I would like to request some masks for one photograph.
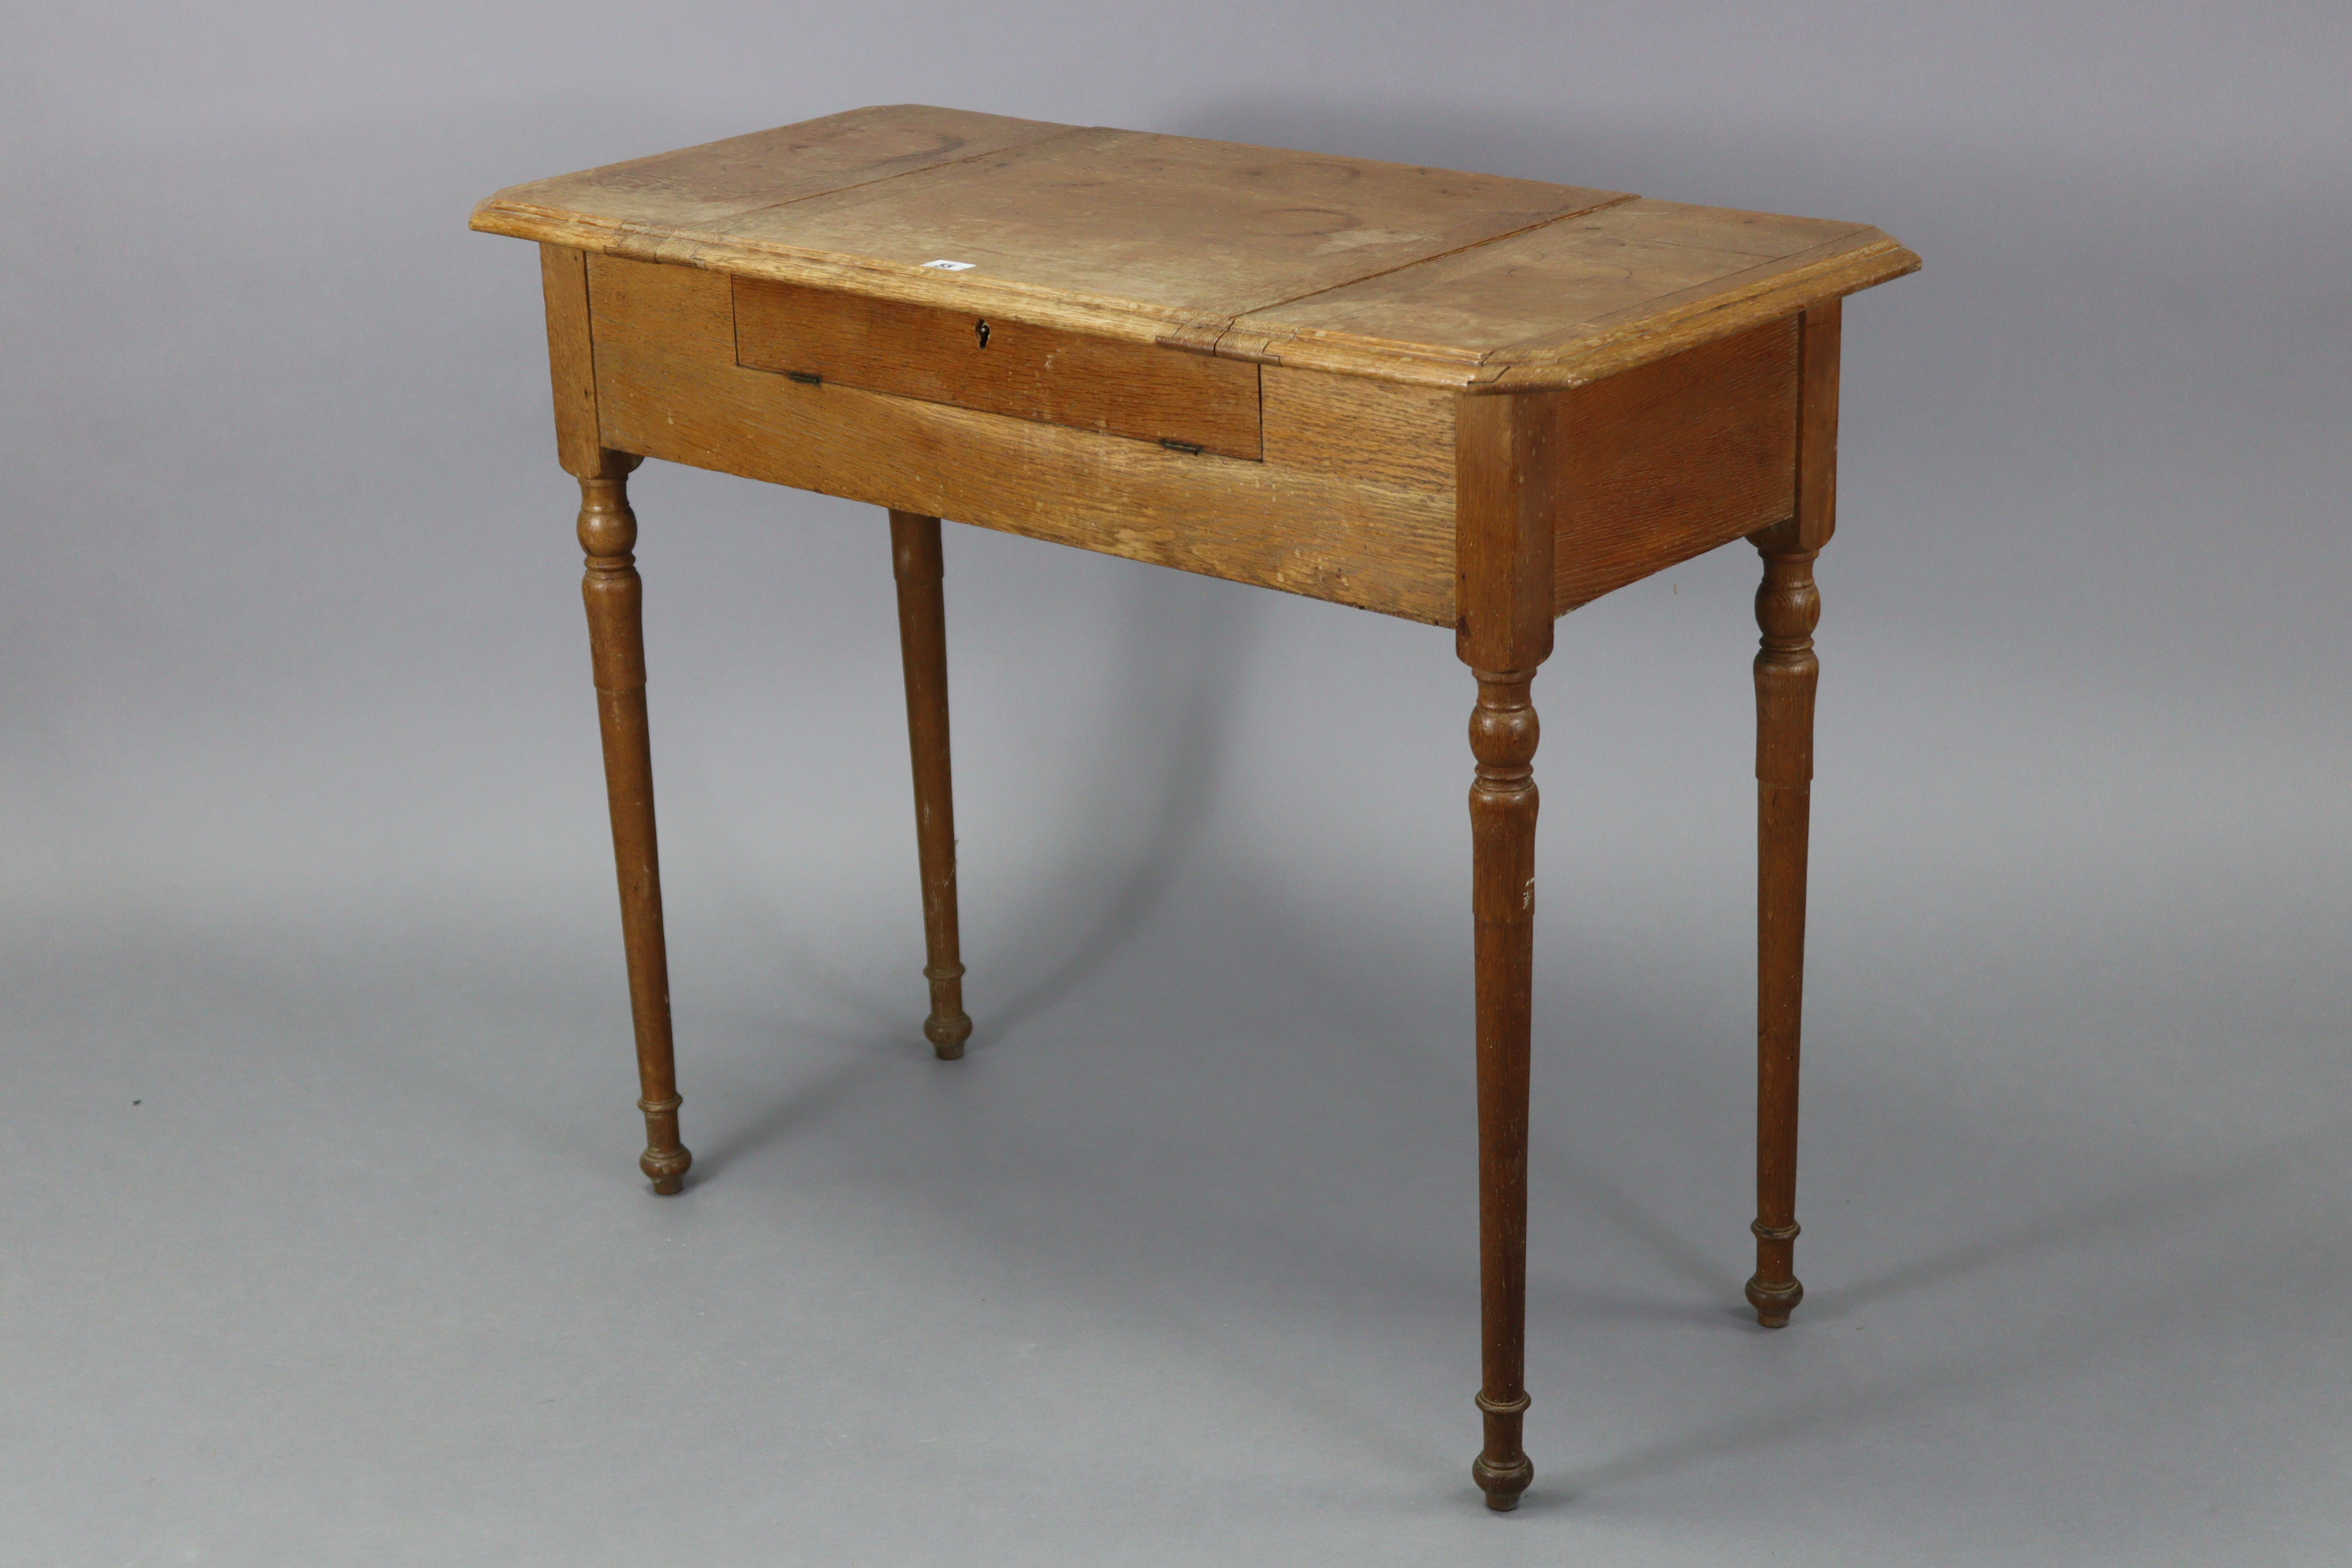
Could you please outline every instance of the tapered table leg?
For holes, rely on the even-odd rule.
[[[1759,1050],[1757,1270],[1745,1291],[1764,1327],[1783,1327],[1804,1293],[1793,1273],[1800,1067],[1813,716],[1818,665],[1811,637],[1819,616],[1819,595],[1811,576],[1815,550],[1785,548],[1768,535],[1759,535],[1765,576],[1757,596],[1757,616],[1763,636],[1754,668],[1758,716],[1759,840],[1758,956],[1758,1043]]]
[[[921,874],[931,1009],[924,1029],[940,1059],[960,1059],[973,1026],[962,1005],[955,853],[940,519],[894,510],[890,514]]]
[[[642,626],[642,582],[633,561],[637,525],[626,496],[626,476],[641,460],[634,456],[605,450],[592,472],[581,478],[583,500],[577,531],[587,558],[583,584],[593,659],[620,900],[647,1144],[639,1163],[659,1194],[680,1192],[692,1156],[680,1141],[656,840],[646,695]]]
[[[1553,651],[1554,530],[1562,504],[1560,394],[1463,395],[1456,404],[1457,654],[1479,683],[1468,734],[1476,766],[1469,800],[1473,838],[1481,1292],[1483,1447],[1471,1469],[1490,1510],[1513,1510],[1533,1480],[1534,1467],[1524,1450],[1527,1193],[1530,1019],[1537,793],[1532,769],[1539,731],[1528,692],[1534,672]]]
[[[1531,764],[1538,739],[1538,717],[1528,698],[1533,671],[1475,671],[1480,693],[1469,730],[1477,772],[1468,798],[1473,826],[1483,1384],[1475,1401],[1484,1415],[1485,1444],[1472,1469],[1491,1510],[1513,1510],[1533,1479],[1533,1468],[1522,1447],[1523,1419],[1530,1403],[1524,1387],[1528,1144],[1535,831],[1538,802]]]
[[[1794,516],[1749,536],[1762,556],[1763,577],[1754,602],[1761,639],[1754,668],[1757,714],[1758,842],[1758,1095],[1756,1270],[1745,1291],[1763,1327],[1782,1328],[1804,1295],[1793,1270],[1800,1066],[1815,695],[1820,668],[1811,639],[1821,611],[1812,563],[1833,534],[1842,304],[1832,299],[1810,305],[1801,318],[1798,455]]]

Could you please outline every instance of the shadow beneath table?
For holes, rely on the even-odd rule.
[[[998,972],[1018,976],[1009,995],[973,1006],[978,1025],[971,1049],[984,1049],[1054,1008],[1129,942],[1160,905],[1190,861],[1221,784],[1262,614],[1254,589],[1164,572],[1133,573],[1108,710],[1113,716],[1095,749],[1097,773],[1068,829],[1068,846],[1055,873],[1029,893],[1028,905],[1048,914],[1028,925],[1067,931],[1072,923],[1060,910],[1092,907],[1073,944],[1055,956],[1026,943],[997,956]],[[1139,817],[1144,826],[1139,843],[1131,835]]]
[[[1790,1402],[1763,1415],[1751,1412],[1555,1477],[1545,1504],[1559,1507],[1611,1483],[1649,1479],[1737,1452],[1878,1418],[1947,1394],[1973,1393],[2044,1374],[2082,1345],[2112,1348],[2118,1336],[2161,1336],[2182,1313],[2201,1313],[2221,1288],[2213,1283],[2174,1278],[2144,1311],[2124,1318],[2111,1312],[2071,1315],[2022,1346],[2004,1342],[1881,1379],[1863,1388]],[[1842,1289],[1828,1290],[1799,1309],[1798,1323],[1834,1323],[1864,1306],[2011,1262],[2037,1251],[2182,1218],[2242,1190],[2277,1181],[2323,1142],[2323,1134],[2310,1134],[2280,1142],[2235,1162],[2140,1184],[2120,1194],[1982,1237]],[[2239,1263],[2213,1255],[2209,1266],[2216,1275],[2231,1276]],[[1757,1334],[1796,1332],[1765,1330],[1748,1322]]]
[[[1813,1321],[1839,1321],[1871,1305],[1942,1285],[2026,1256],[2173,1218],[2211,1204],[2239,1189],[2276,1179],[2321,1138],[2314,1134],[2287,1139],[2226,1164],[2168,1176],[1968,1241],[1842,1287],[1834,1285],[1811,1293],[1800,1311]]]
[[[1745,1276],[1725,1266],[1725,1251],[1701,1246],[1687,1238],[1622,1187],[1599,1175],[1591,1167],[1566,1153],[1559,1144],[1531,1133],[1528,1163],[1530,1180],[1560,1188],[1579,1208],[1597,1217],[1643,1249],[1672,1274],[1705,1294],[1708,1302],[1620,1298],[1616,1306],[1598,1310],[1598,1315],[1678,1318],[1712,1324],[1726,1315],[1750,1313],[1744,1298]]]
[[[1580,1314],[1607,1316],[1664,1315],[1715,1323],[1727,1312],[1745,1312],[1744,1276],[1727,1267],[1720,1253],[1685,1237],[1625,1188],[1611,1181],[1538,1129],[1530,1129],[1529,1181],[1564,1194],[1570,1202],[1620,1232],[1709,1299],[1706,1306],[1623,1293],[1599,1294],[1561,1282],[1530,1281],[1531,1289],[1578,1301]],[[1397,1030],[1394,1021],[1402,1011],[1392,997],[1331,973],[1328,953],[1296,937],[1301,923],[1279,915],[1256,921],[1259,946],[1276,960],[1289,983],[1310,996],[1318,1014],[1339,1022],[1360,1048],[1378,1053],[1390,1078],[1404,1072],[1418,1081],[1401,1097],[1419,1105],[1453,1097],[1466,1135],[1475,1127],[1475,1091],[1470,1074],[1450,1075],[1440,1068],[1439,1058]],[[1415,973],[1424,955],[1400,952],[1382,969],[1391,981],[1426,985],[1429,979]],[[1472,1045],[1473,1018],[1465,1005],[1460,1026],[1465,1068]],[[1466,1003],[1467,974],[1461,977]]]
[[[885,1042],[861,1038],[856,1053],[809,1077],[748,1121],[730,1128],[709,1143],[699,1146],[688,1139],[696,1159],[688,1181],[688,1189],[700,1181],[717,1177],[733,1164],[775,1142],[850,1099],[865,1085],[903,1062],[906,1054],[889,1049]]]

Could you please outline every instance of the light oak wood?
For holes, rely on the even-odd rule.
[[[1443,387],[1578,386],[1916,269],[1913,253],[1867,226],[1692,206],[1603,190],[1182,138],[891,106],[505,191],[477,208],[476,227],[642,260],[663,261],[1126,341],[1167,343],[1223,357]],[[782,160],[792,166],[764,202],[749,195],[758,171]],[[804,167],[780,152],[805,142],[814,149]]]
[[[638,1104],[648,1135],[639,1165],[663,1196],[677,1194],[692,1162],[680,1136],[654,805],[642,633],[642,584],[633,552],[638,527],[626,494],[626,477],[643,459],[602,446],[594,386],[592,315],[585,254],[567,247],[541,245],[541,271],[559,459],[582,487],[576,532],[585,558],[582,592],[589,628],[641,1093]]]
[[[585,253],[574,248],[544,243],[541,247],[543,294],[559,462],[572,476],[583,479],[603,474],[604,467],[595,395],[592,326]]]
[[[1238,321],[1223,351],[1388,377],[1391,361],[1460,384],[1501,389],[1583,385],[1794,313],[1813,300],[1840,295],[1916,269],[1917,258],[1876,229],[1864,226],[1632,199],[1253,314]]]
[[[1255,461],[1261,456],[1259,373],[1255,365],[1013,321],[996,322],[971,311],[843,295],[805,286],[739,279],[732,283],[738,363],[749,368],[995,413]]]
[[[730,237],[750,246],[919,268],[937,258],[972,263],[955,281],[1120,306],[1172,323],[1213,322],[1622,199],[1614,192],[1121,130],[1076,127],[983,157],[757,211],[728,225]]]
[[[1831,299],[1813,302],[1801,318],[1798,499],[1794,543],[1816,551],[1828,544],[1835,530],[1836,464],[1842,343],[1843,300]]]
[[[493,213],[509,233],[525,226],[589,230],[574,243],[591,250],[633,240],[656,243],[667,235],[705,233],[716,238],[729,221],[769,206],[888,178],[1068,132],[1066,125],[923,105],[893,105],[862,109],[510,187],[481,205],[475,227],[492,228],[480,216]]]
[[[1554,609],[1560,613],[1789,517],[1796,501],[1798,351],[1796,321],[1784,318],[1561,395],[1564,466],[1556,525]]]
[[[679,1193],[692,1157],[681,1142],[656,837],[642,630],[642,583],[632,554],[638,528],[626,494],[626,475],[639,464],[635,456],[607,451],[596,472],[580,478],[583,500],[576,530],[586,561],[582,587],[590,629],[626,960],[647,1143],[639,1163],[659,1194]]]
[[[735,364],[730,281],[719,274],[595,257],[589,270],[597,326],[596,368],[603,439],[620,449],[1349,604],[1443,626],[1453,623],[1453,498],[1449,493],[1176,450],[1026,420],[832,384],[810,385]],[[1295,382],[1284,393],[1292,405],[1312,395]]]
[[[1398,487],[1443,499],[1450,529],[1455,482],[1455,395],[1448,390],[1381,382],[1322,372],[1267,366],[1258,369],[1263,404],[1263,459],[1271,467],[1352,483]],[[1451,584],[1445,596],[1450,609],[1443,624],[1451,624]]]
[[[1550,392],[1496,397],[1457,397],[1457,653],[1474,669],[1531,670],[1550,655],[1554,641],[1557,521],[1563,509],[1568,450],[1561,393]]]
[[[1832,533],[1841,298],[1916,268],[1916,256],[1868,226],[1675,204],[1591,188],[903,105],[862,110],[500,192],[476,210],[476,227],[541,241],[560,456],[583,484],[582,529],[649,1144],[644,1169],[673,1192],[689,1160],[677,1138],[627,469],[650,456],[869,502],[890,509],[932,1005],[925,1031],[943,1058],[960,1055],[971,1026],[961,998],[940,521],[941,517],[1449,626],[1477,688],[1470,725],[1483,1444],[1471,1470],[1490,1509],[1513,1509],[1534,1478],[1525,1442],[1528,1119],[1538,721],[1530,693],[1560,613],[1743,535],[1762,553],[1756,685],[1759,812],[1757,1268],[1747,1294],[1764,1325],[1784,1325],[1803,1294],[1793,1272],[1797,1111],[1820,550]]]

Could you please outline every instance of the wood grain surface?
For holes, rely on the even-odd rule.
[[[1799,413],[1798,493],[1793,516],[1752,535],[1765,569],[1754,603],[1760,636],[1754,667],[1758,796],[1758,1075],[1756,1269],[1745,1291],[1763,1327],[1784,1327],[1805,1292],[1793,1269],[1793,1247],[1801,1230],[1795,1213],[1813,731],[1819,666],[1812,638],[1822,612],[1814,559],[1834,531],[1836,443],[1842,337],[1842,302],[1832,299],[1807,310],[1799,326],[1801,407]]]
[[[1832,299],[1813,303],[1801,316],[1796,544],[1817,551],[1828,543],[1835,531],[1837,444],[1841,376],[1843,300]]]
[[[863,109],[510,187],[483,205],[518,225],[539,219],[646,234],[702,231],[717,235],[727,221],[760,208],[877,181],[1067,132],[1066,125],[921,105],[894,105]]]
[[[1315,371],[1261,367],[1264,458],[1271,465],[1337,479],[1402,487],[1445,497],[1450,509],[1455,483],[1455,395],[1446,390],[1370,380]]]
[[[737,278],[732,283],[738,363],[758,369],[1255,460],[1261,453],[1258,366],[1169,349],[946,308],[849,295],[800,285]]]
[[[1049,329],[1189,349],[1207,355],[1437,387],[1524,388],[1582,385],[1916,269],[1917,257],[1870,226],[1646,200],[1606,190],[1177,137],[898,106],[863,110],[498,193],[476,209],[475,226],[633,259],[672,262]]]
[[[585,253],[575,248],[543,243],[541,247],[543,296],[559,463],[575,478],[589,478],[604,470],[595,397],[592,329]]]
[[[1589,384],[1801,310],[1810,301],[1866,287],[1916,268],[1916,258],[1874,227],[1643,200],[1631,201],[1243,318],[1221,345],[1225,351],[1286,363],[1318,363],[1372,375],[1392,355],[1454,365],[1467,384],[1501,389]]]
[[[1319,372],[1236,364],[1092,339],[1077,347],[1258,379],[1262,446],[1247,454],[1227,423],[1225,454],[1261,457],[1263,473],[1180,450],[1049,426],[1051,374],[960,386],[916,367],[896,374],[877,353],[855,361],[855,374],[973,402],[992,396],[1003,411],[972,409],[835,382],[814,385],[735,363],[745,353],[796,363],[773,334],[746,333],[740,299],[768,289],[698,269],[588,258],[600,426],[591,441],[1241,580],[1441,624],[1452,624],[1456,427],[1463,395]],[[1792,515],[1799,411],[1797,320],[1789,317],[1528,405],[1556,420],[1551,607],[1558,614]],[[1047,408],[1017,408],[1025,384]]]
[[[1524,1451],[1527,1187],[1538,792],[1532,768],[1540,733],[1529,690],[1537,668],[1553,649],[1553,527],[1564,476],[1559,393],[1460,398],[1457,413],[1459,654],[1479,683],[1468,732],[1475,764],[1468,802],[1472,830],[1477,1125],[1479,1138],[1482,1380],[1475,1402],[1483,1415],[1486,1439],[1471,1470],[1491,1510],[1509,1510],[1533,1481],[1533,1465]]]
[[[1149,443],[830,384],[812,385],[736,364],[730,280],[717,273],[592,256],[589,269],[602,439],[624,450],[1315,596],[1438,625],[1454,624],[1453,492],[1331,470],[1180,452]],[[1266,395],[1268,436],[1340,417],[1316,408],[1318,392],[1339,378],[1292,377]]]
[[[753,212],[726,226],[730,237],[750,245],[849,257],[916,269],[940,258],[972,264],[953,279],[1129,307],[1173,322],[1216,321],[1504,236],[1622,198],[1621,193],[1197,139],[1099,128],[1076,128],[964,162]]]
[[[1624,585],[1791,516],[1795,505],[1798,405],[1798,335],[1795,319],[1785,318],[1559,395],[1563,470],[1556,524],[1554,611],[1561,614]]]
[[[693,1158],[679,1138],[680,1097],[677,1085],[646,688],[641,582],[633,553],[638,525],[626,494],[626,477],[639,463],[635,456],[606,450],[594,471],[579,476],[582,496],[576,535],[586,557],[582,589],[589,628],[603,744],[612,837],[641,1089],[638,1104],[648,1135],[639,1167],[663,1196],[678,1194]]]

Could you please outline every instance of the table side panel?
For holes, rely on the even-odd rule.
[[[809,384],[737,364],[731,285],[726,274],[596,255],[588,258],[598,403],[605,447],[1322,598],[1440,626],[1454,622],[1453,490],[1416,485],[1411,459],[1392,461],[1369,478],[1349,472],[1342,452],[1320,465],[1301,455],[1351,422],[1329,399],[1357,392],[1332,377],[1291,378],[1266,388],[1266,461],[1182,453],[1141,441],[834,384]],[[1360,423],[1352,438],[1364,447],[1384,441],[1381,426]],[[1412,419],[1412,404],[1388,405],[1390,433]],[[1436,433],[1392,445],[1428,447]]]
[[[981,312],[850,294],[801,285],[735,277],[732,284],[738,363],[751,369],[819,377],[822,381],[1143,440],[1187,445],[1228,457],[1256,460],[1261,454],[1259,379],[1254,364],[989,316]]]
[[[1259,367],[1264,413],[1264,458],[1268,464],[1305,472],[1429,492],[1452,500],[1455,484],[1455,393],[1446,388],[1391,383],[1324,372],[1269,366]]]
[[[1566,469],[1555,539],[1555,613],[1565,613],[1602,595],[1793,515],[1796,496],[1799,318],[1784,318],[1559,395]]]

